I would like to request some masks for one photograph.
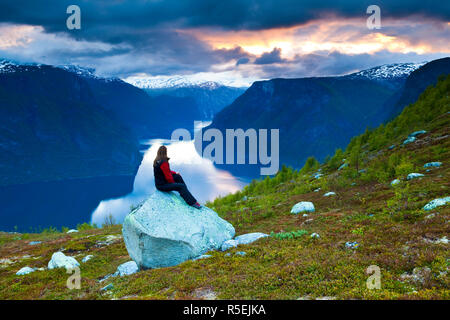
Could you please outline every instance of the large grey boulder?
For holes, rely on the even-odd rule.
[[[136,263],[140,269],[174,266],[184,261],[198,257],[210,250],[215,250],[221,248],[223,242],[233,238],[235,231],[231,224],[219,217],[217,213],[206,207],[202,207],[200,210],[187,205],[179,195],[172,192],[165,192],[155,191],[143,204],[125,217],[122,230],[125,244],[130,256]]]

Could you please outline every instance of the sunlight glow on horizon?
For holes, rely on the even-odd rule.
[[[344,19],[335,17],[334,19],[322,19],[291,27],[252,31],[247,30],[235,31],[218,30],[202,28],[193,28],[185,30],[178,30],[178,32],[188,34],[207,43],[214,49],[231,49],[239,47],[251,54],[258,55],[269,52],[276,48],[281,49],[283,58],[292,58],[298,54],[306,54],[318,51],[337,51],[344,54],[375,53],[384,49],[389,51],[402,53],[415,52],[419,54],[430,53],[438,51],[445,52],[450,52],[450,47],[444,43],[432,43],[433,38],[423,39],[419,42],[408,39],[407,35],[392,35],[392,30],[409,26],[432,25],[442,28],[448,28],[450,22],[439,22],[423,20],[413,23],[408,20],[396,19],[383,20],[382,28],[378,30],[367,30],[365,19]]]

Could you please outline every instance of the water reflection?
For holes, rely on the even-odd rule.
[[[223,170],[217,169],[212,162],[199,156],[195,149],[193,141],[174,141],[158,139],[147,141],[150,146],[145,152],[143,160],[140,166],[134,182],[133,192],[123,197],[115,199],[105,200],[100,203],[92,215],[92,222],[101,225],[110,214],[113,216],[116,222],[122,222],[124,218],[129,212],[131,207],[143,201],[155,190],[153,170],[153,161],[156,155],[157,149],[163,144],[167,146],[171,169],[180,173],[192,193],[201,204],[220,196],[237,191],[247,184],[247,180],[235,177],[228,172]]]

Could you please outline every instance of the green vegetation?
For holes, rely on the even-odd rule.
[[[306,234],[308,234],[308,231],[304,230],[296,230],[298,231],[285,232],[281,232],[277,233],[271,232],[270,236],[280,240],[288,239],[292,239],[299,238]]]
[[[218,199],[206,204],[235,226],[237,235],[252,232],[264,232],[272,235],[250,244],[229,250],[230,256],[223,252],[210,252],[211,258],[186,262],[174,267],[142,271],[130,276],[111,278],[101,283],[97,281],[106,275],[114,272],[118,265],[130,260],[121,238],[105,245],[107,235],[121,235],[120,225],[107,224],[102,228],[79,228],[80,232],[69,234],[53,232],[34,234],[0,234],[0,299],[187,299],[198,298],[197,291],[207,289],[214,291],[220,299],[296,299],[307,296],[314,298],[329,296],[339,299],[450,299],[448,243],[439,240],[448,235],[449,205],[425,212],[422,207],[431,200],[449,195],[450,142],[448,130],[450,126],[450,77],[439,82],[435,88],[428,88],[415,104],[408,106],[399,117],[385,125],[356,137],[345,150],[337,150],[334,156],[320,166],[312,159],[307,161],[304,168],[298,171],[284,166],[276,176],[253,182],[240,191]],[[81,264],[81,290],[68,290],[65,284],[68,276],[64,270],[37,271],[25,276],[15,276],[16,271],[25,266],[45,268],[53,252],[62,250],[79,261],[88,254],[94,255],[93,259]],[[381,289],[373,290],[366,288],[367,268],[372,265],[380,266],[381,273]],[[290,208],[299,201],[312,201],[317,211],[306,216],[290,214]],[[403,146],[402,141],[415,130],[427,130],[415,142]],[[425,174],[423,178],[406,181],[406,175],[412,171]],[[426,170],[422,165],[431,161],[441,161],[443,166]],[[427,269],[431,270],[425,277],[411,277],[414,271]],[[346,248],[346,242],[356,242],[360,245],[355,249]],[[403,181],[399,184],[391,187],[390,182],[394,177]],[[105,292],[99,289],[113,282],[113,288]],[[335,197],[323,197],[327,191],[337,192]],[[323,175],[319,179],[313,176],[320,169]],[[313,239],[307,235],[318,233],[321,238]],[[238,251],[246,251],[246,256],[234,255]],[[37,245],[29,245],[29,241],[43,241]],[[349,165],[338,171],[344,160]]]

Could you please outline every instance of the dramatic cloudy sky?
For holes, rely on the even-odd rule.
[[[187,75],[197,79],[225,81],[236,85],[245,84],[253,80],[280,77],[296,77],[343,74],[381,64],[399,62],[420,62],[450,55],[450,1],[396,0],[381,1],[345,0],[258,0],[103,0],[99,1],[61,0],[0,0],[0,57],[26,62],[54,64],[75,64],[95,68],[99,74],[124,78],[136,76],[163,77],[178,75]],[[81,30],[68,30],[66,26],[66,7],[76,3],[81,9]],[[381,8],[381,30],[368,30],[366,8],[373,3]]]

